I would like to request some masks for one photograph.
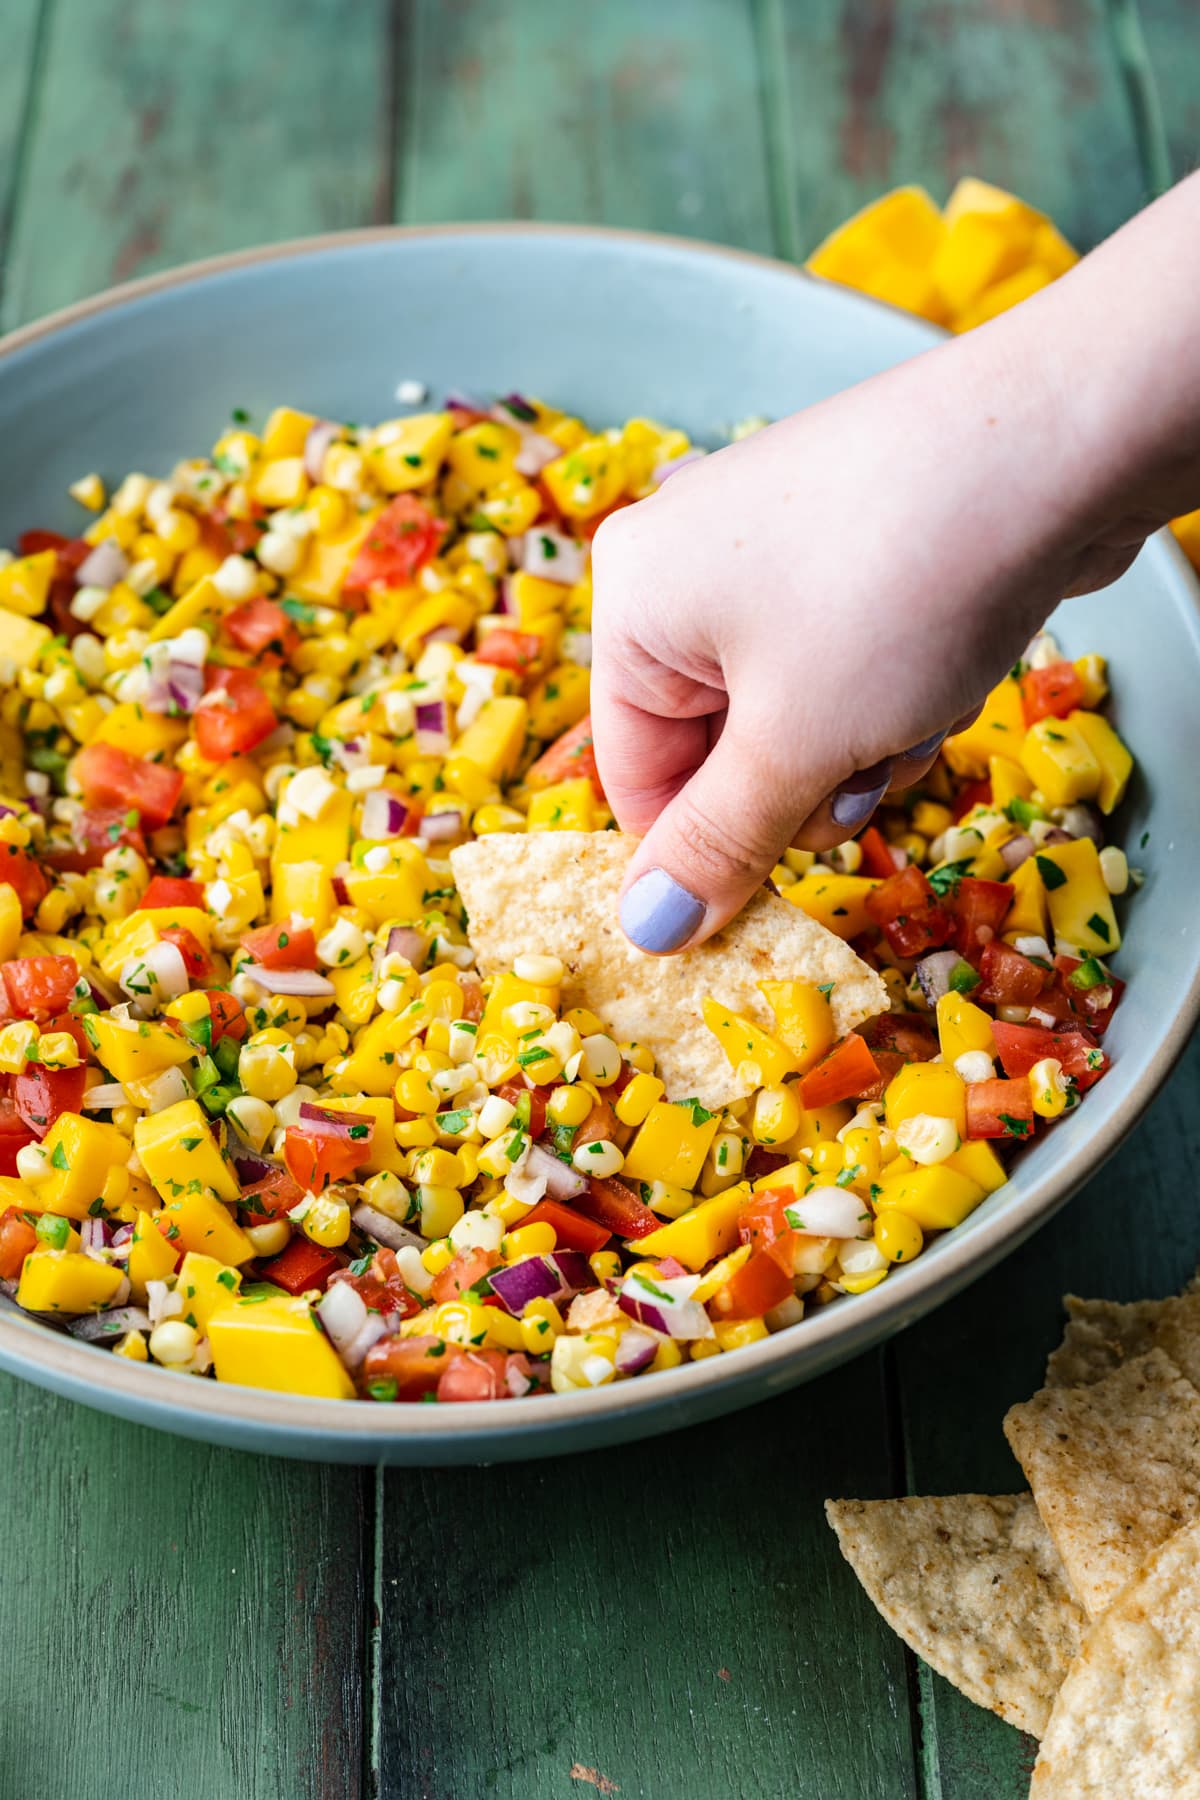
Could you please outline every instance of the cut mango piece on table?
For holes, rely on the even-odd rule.
[[[960,333],[974,328],[1001,314],[1050,284],[1055,279],[1050,270],[1036,263],[1030,263],[988,289],[970,306],[954,319],[954,329]]]

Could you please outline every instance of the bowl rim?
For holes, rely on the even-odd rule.
[[[691,1403],[724,1390],[731,1410],[744,1388],[783,1389],[805,1379],[799,1368],[789,1377],[789,1365],[799,1361],[813,1376],[892,1335],[981,1277],[1054,1215],[1119,1147],[1180,1057],[1200,1016],[1199,967],[1142,1074],[1081,1151],[1065,1185],[1057,1191],[1049,1174],[959,1243],[950,1234],[939,1257],[920,1258],[893,1281],[805,1320],[801,1333],[781,1332],[742,1349],[735,1357],[707,1358],[662,1372],[652,1381],[509,1401],[498,1414],[494,1402],[462,1403],[451,1409],[405,1405],[372,1407],[211,1381],[175,1383],[169,1370],[109,1356],[103,1374],[92,1346],[6,1309],[0,1310],[0,1367],[32,1381],[57,1387],[88,1404],[88,1388],[128,1416],[167,1427],[180,1414],[239,1430],[243,1443],[254,1432],[266,1450],[318,1438],[369,1451],[407,1443],[436,1455],[439,1445],[528,1441],[531,1455],[558,1448],[560,1438],[619,1417],[632,1423],[647,1414],[683,1413]],[[133,302],[232,272],[305,256],[430,239],[572,237],[735,262],[830,289],[844,305],[898,316],[932,346],[949,334],[902,309],[813,275],[804,268],[755,251],[654,231],[569,223],[502,221],[368,227],[313,235],[212,255],[117,285],[53,311],[0,337],[0,361],[72,327]],[[1180,546],[1166,529],[1154,535],[1142,553],[1166,558],[1200,622],[1200,586]]]

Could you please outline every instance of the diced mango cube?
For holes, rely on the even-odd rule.
[[[134,1232],[128,1263],[128,1274],[134,1299],[144,1305],[147,1299],[147,1283],[153,1280],[166,1280],[174,1271],[182,1246],[178,1240],[178,1229],[170,1238],[160,1230],[156,1221],[158,1215],[143,1211],[138,1213],[134,1221]]]
[[[964,730],[945,740],[942,753],[954,773],[973,779],[982,779],[986,774],[990,758],[999,754],[1018,761],[1026,732],[1024,710],[1019,683],[1008,675],[991,691],[978,718]]]
[[[164,1215],[178,1231],[178,1240],[181,1247],[216,1259],[223,1265],[237,1266],[252,1259],[255,1253],[253,1246],[243,1229],[238,1225],[227,1207],[209,1188],[184,1191],[165,1206]]]
[[[85,1029],[101,1063],[116,1082],[143,1080],[169,1067],[181,1065],[196,1056],[196,1045],[166,1026],[153,1022],[119,1018],[110,1013],[96,1013],[85,1018]]]
[[[213,1312],[227,1304],[240,1290],[242,1278],[239,1270],[226,1264],[217,1257],[189,1250],[180,1267],[175,1291],[183,1299],[183,1319],[205,1336]]]
[[[1121,938],[1111,898],[1103,878],[1097,847],[1091,839],[1085,838],[1043,847],[1034,858],[1045,889],[1056,949],[1064,955],[1107,957],[1119,948]]]
[[[689,1189],[694,1188],[719,1125],[718,1118],[692,1102],[675,1103],[660,1101],[653,1106],[627,1151],[623,1173],[628,1180],[650,1182],[658,1180]]]
[[[47,1175],[36,1187],[39,1208],[77,1220],[85,1219],[93,1203],[101,1197],[111,1169],[125,1167],[130,1151],[129,1140],[114,1127],[68,1111],[58,1116],[43,1142]]]
[[[797,1072],[796,1058],[786,1044],[766,1032],[745,1016],[733,1012],[712,997],[706,997],[701,1005],[704,1022],[717,1038],[733,1070],[749,1089],[782,1081],[787,1074]]]
[[[317,1398],[353,1399],[355,1388],[329,1339],[322,1334],[313,1310],[304,1299],[254,1290],[231,1301],[211,1314],[208,1332],[217,1380]]]
[[[1096,798],[1101,812],[1107,816],[1113,812],[1123,799],[1133,767],[1133,757],[1107,720],[1097,713],[1087,710],[1075,710],[1068,717],[1067,724],[1074,727],[1087,744],[1100,769],[1100,779]]]
[[[950,991],[939,999],[936,1006],[936,1018],[940,1050],[944,1063],[952,1067],[959,1056],[969,1052],[982,1051],[994,1058],[996,1050],[989,1014],[957,992]]]
[[[876,1199],[877,1208],[895,1207],[909,1215],[925,1230],[949,1229],[961,1224],[984,1198],[983,1185],[943,1163],[904,1170],[885,1178]]]
[[[922,1114],[951,1119],[956,1125],[960,1138],[965,1134],[965,1084],[952,1067],[945,1063],[919,1062],[902,1066],[888,1085],[885,1095],[886,1123],[893,1132],[900,1123]]]
[[[783,897],[840,937],[849,940],[865,931],[871,923],[865,906],[868,896],[879,884],[876,879],[812,869],[783,891]]]
[[[796,1071],[804,1074],[834,1043],[835,1031],[828,995],[811,982],[793,981],[761,981],[758,985],[773,1013],[776,1023],[775,1035],[792,1054]]]
[[[157,1113],[140,1117],[134,1127],[134,1143],[146,1174],[164,1201],[171,1202],[188,1190],[209,1189],[226,1201],[235,1202],[241,1193],[236,1173],[223,1157],[211,1129],[207,1116],[195,1099],[181,1100]]]
[[[18,1305],[32,1311],[77,1314],[101,1310],[112,1302],[124,1279],[123,1270],[79,1251],[37,1249],[25,1258],[17,1292]]]
[[[531,798],[527,816],[527,829],[531,832],[555,830],[592,830],[595,818],[595,797],[590,778],[578,778],[553,784],[535,793]]]
[[[515,770],[524,744],[529,716],[529,703],[521,696],[496,696],[486,701],[476,716],[459,736],[455,745],[455,755],[465,757],[475,764],[493,781],[510,777]]]

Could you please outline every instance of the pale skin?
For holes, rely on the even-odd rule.
[[[1200,503],[1200,362],[1193,347],[1200,262],[1200,175],[1189,178],[1122,229],[1059,282],[998,320],[682,470],[648,500],[609,518],[595,537],[592,714],[600,775],[619,825],[643,839],[622,895],[622,924],[635,943],[661,954],[704,941],[744,904],[789,845],[826,849],[855,834],[886,789],[910,786],[931,763],[941,736],[978,705],[1063,595],[1104,587],[1127,567],[1150,532]]]

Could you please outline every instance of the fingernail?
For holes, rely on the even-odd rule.
[[[622,897],[620,916],[623,930],[636,946],[649,953],[665,953],[678,949],[693,936],[704,918],[705,905],[661,868],[653,868],[640,877]]]
[[[910,747],[902,753],[904,760],[923,760],[931,756],[937,751],[947,734],[945,731],[940,731]]]
[[[889,786],[892,764],[890,757],[857,773],[833,795],[830,809],[833,822],[843,829],[854,830],[864,823],[873,813]]]

